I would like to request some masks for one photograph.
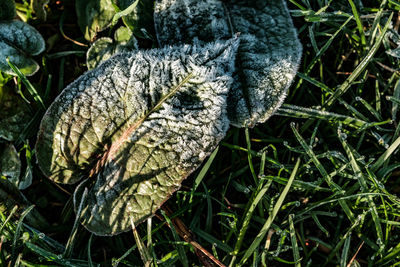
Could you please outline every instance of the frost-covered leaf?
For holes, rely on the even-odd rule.
[[[28,76],[34,74],[39,69],[39,65],[30,57],[40,54],[45,49],[45,43],[39,32],[31,26],[21,21],[4,21],[0,23],[0,70],[8,74],[16,75],[6,61],[7,57],[11,60],[10,61],[20,69],[22,73]]]
[[[153,31],[153,12],[154,0],[140,0],[132,11],[126,16],[122,17],[123,22],[132,30],[135,35],[141,38],[150,38],[149,36]],[[118,0],[117,2],[119,9],[124,10],[133,4],[138,0]]]
[[[0,143],[0,176],[4,176],[5,177],[12,183],[18,188],[20,173],[21,175],[21,161],[20,161],[18,153],[15,148],[13,144],[8,142],[6,143]]]
[[[227,95],[232,82],[231,74],[234,68],[234,61],[239,39],[214,42],[202,47],[189,45],[118,54],[106,61],[97,68],[83,75],[71,84],[60,94],[49,108],[42,121],[36,146],[37,158],[40,167],[45,175],[56,182],[72,184],[87,178],[77,189],[75,195],[76,202],[80,203],[80,188],[91,187],[83,210],[82,223],[91,231],[100,235],[111,235],[130,229],[130,216],[137,224],[153,214],[180,186],[182,180],[195,170],[214,149],[224,136],[229,126],[226,108]]]
[[[241,127],[246,126],[251,127],[268,119],[282,103],[286,95],[287,90],[295,76],[300,59],[302,49],[287,8],[285,1],[280,0],[157,0],[155,8],[155,26],[158,40],[161,46],[177,43],[204,43],[219,39],[231,38],[235,34],[240,33],[241,41],[236,62],[235,82],[229,97],[229,111],[231,123],[236,126]]]
[[[45,21],[46,21],[47,17],[47,13],[45,7],[49,2],[49,0],[32,0],[31,3],[32,8],[34,11],[36,15],[40,20]]]
[[[28,107],[24,101],[7,86],[0,86],[0,139],[4,139],[8,141],[15,141],[20,135],[22,131],[30,121],[32,116]]]
[[[138,48],[136,39],[128,28],[124,27],[120,27],[115,33],[114,40],[110,38],[106,37],[100,38],[93,43],[87,52],[87,66],[89,70],[96,67],[102,62],[108,59],[115,54],[124,52],[128,52],[134,50]]]
[[[111,0],[76,0],[75,4],[78,20],[78,24],[81,30],[84,34],[85,39],[91,41],[96,37],[97,33],[102,31],[111,25],[112,19],[116,12]]]
[[[12,20],[16,15],[16,9],[14,0],[0,0],[0,21],[3,20]]]

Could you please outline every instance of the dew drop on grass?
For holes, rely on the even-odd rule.
[[[28,232],[25,232],[23,233],[21,238],[24,242],[29,241],[30,236]]]
[[[38,235],[39,239],[43,239],[45,236],[45,234],[43,233],[39,233]]]
[[[347,139],[347,134],[340,131],[339,132],[339,138],[344,141],[345,140]]]
[[[283,141],[283,145],[286,147],[290,146],[289,145],[288,141],[284,140],[286,141]]]
[[[297,207],[300,207],[301,204],[300,201],[295,201],[294,205]]]
[[[361,97],[357,97],[359,96],[355,97],[356,102],[357,101],[361,101]]]

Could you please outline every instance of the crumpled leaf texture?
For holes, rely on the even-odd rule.
[[[203,43],[215,40],[230,38],[237,33],[240,33],[241,42],[236,63],[235,81],[229,97],[229,110],[231,124],[238,127],[253,127],[255,124],[265,122],[283,102],[287,90],[296,74],[300,59],[302,49],[285,2],[281,0],[183,0],[157,0],[155,8],[155,26],[158,40],[161,46],[179,43]]]
[[[32,75],[39,69],[39,65],[29,56],[34,56],[40,54],[45,48],[45,43],[39,32],[31,26],[21,21],[2,21],[0,24],[0,69],[8,74],[16,75],[14,72],[9,66],[6,60],[9,56],[10,61],[15,65],[26,75]]]
[[[100,235],[111,235],[131,229],[130,216],[137,224],[152,215],[172,193],[178,189],[183,179],[196,169],[215,148],[224,136],[229,126],[226,108],[226,99],[231,86],[235,55],[238,45],[238,38],[226,41],[219,41],[202,47],[189,45],[119,54],[102,63],[99,67],[86,73],[71,84],[60,94],[47,111],[42,121],[36,147],[38,163],[43,172],[56,182],[72,184],[88,177],[76,191],[75,198],[78,206],[80,201],[79,197],[82,188],[91,186],[82,216],[82,224],[93,232]]]

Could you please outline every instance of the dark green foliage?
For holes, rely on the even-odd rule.
[[[0,0],[0,21],[3,20],[13,20],[16,15],[16,11],[15,4],[14,0]]]

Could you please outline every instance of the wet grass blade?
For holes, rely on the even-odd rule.
[[[298,159],[289,179],[287,184],[281,193],[270,215],[260,231],[257,236],[253,241],[249,248],[246,251],[240,262],[241,265],[245,264],[250,256],[252,255],[259,246],[264,237],[270,228],[272,223],[274,220],[279,211],[288,192],[296,176],[298,169],[300,165],[300,159]]]
[[[46,107],[41,97],[38,93],[36,89],[34,87],[29,81],[25,75],[19,70],[17,66],[15,66],[7,57],[7,62],[9,65],[21,80],[25,85],[28,91],[34,99],[35,101],[41,108],[46,109]]]
[[[295,262],[295,267],[301,267],[301,261],[299,249],[297,242],[296,236],[296,232],[294,227],[294,223],[293,221],[295,216],[294,214],[290,214],[289,217],[289,225],[290,235],[293,253],[294,260],[296,263]]]
[[[327,109],[333,105],[333,103],[349,89],[353,83],[365,69],[372,59],[375,54],[378,50],[381,44],[390,25],[393,16],[392,12],[380,35],[377,39],[375,43],[371,48],[367,54],[357,67],[346,80],[346,81],[341,84],[336,90],[334,94],[324,103],[324,109]]]
[[[325,169],[320,162],[312,150],[298,132],[295,127],[292,123],[291,127],[297,139],[300,143],[303,148],[311,159],[321,174],[324,178],[324,179],[334,193],[344,194],[342,188],[332,181],[332,178]],[[347,203],[343,200],[339,200],[339,202],[342,208],[351,222],[355,222],[355,217],[353,213]]]

